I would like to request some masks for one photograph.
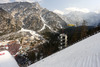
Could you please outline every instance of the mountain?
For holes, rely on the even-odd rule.
[[[1,8],[0,9],[0,36],[6,34],[10,34],[8,33],[19,31],[22,27],[22,26],[21,22],[15,19],[7,12]]]
[[[78,26],[82,25],[82,24],[85,20],[87,22],[86,25],[89,26],[97,26],[100,22],[100,13],[90,12],[87,13],[79,11],[72,11],[68,13],[63,15],[58,14],[62,19],[66,21],[66,23],[71,24],[77,25],[78,23]]]
[[[36,63],[29,66],[30,67],[100,67],[100,63],[99,65],[100,60],[99,55],[100,57],[100,43],[99,41],[100,37],[100,33],[96,34],[88,38],[84,39],[84,40],[77,43],[72,46],[69,47],[65,49],[50,56],[44,59],[43,59],[40,61]]]
[[[67,27],[67,23],[63,20],[56,14],[51,11],[47,10],[49,9],[43,8],[38,4],[40,3],[34,2],[35,3],[21,2],[14,2],[12,3],[6,3],[0,4],[0,8],[1,8],[10,15],[9,17],[8,18],[10,18],[10,17],[11,16],[14,20],[13,20],[14,22],[10,22],[11,24],[6,24],[4,25],[11,26],[9,25],[13,24],[16,25],[14,26],[13,26],[9,29],[10,28],[6,28],[7,30],[3,33],[6,33],[1,35],[3,36],[0,36],[0,40],[16,40],[20,42],[20,46],[21,48],[17,54],[18,55],[23,55],[28,54],[27,52],[29,52],[28,58],[29,57],[30,59],[30,53],[31,51],[38,54],[40,53],[36,51],[33,49],[37,49],[40,50],[39,46],[40,47],[43,45],[49,46],[49,40],[51,43],[51,39],[47,39],[54,36],[55,37],[54,39],[56,38],[54,32],[58,32],[61,29],[63,29]],[[10,29],[15,31],[12,31],[8,33],[5,32],[10,31]],[[5,15],[1,13],[0,14],[4,16]],[[16,28],[13,29],[12,27],[15,27],[16,26]],[[39,56],[35,55],[35,58]],[[19,23],[18,23],[15,21],[19,21]],[[52,45],[55,47],[57,46]],[[37,59],[33,59],[36,60],[37,62]],[[14,24],[15,22],[17,24]],[[32,62],[31,59],[30,62]],[[4,12],[3,10],[2,12]],[[1,28],[3,28],[2,26]],[[40,59],[39,57],[38,59]],[[7,15],[6,13],[5,14]],[[18,27],[19,26],[21,27]],[[17,29],[19,30],[16,30]]]
[[[53,12],[41,7],[39,4],[40,3],[34,2],[35,3],[21,2],[16,2],[12,3],[0,4],[0,8],[1,7],[11,14],[16,20],[20,20],[23,24],[23,28],[36,31],[39,32],[43,31],[44,30],[50,31],[54,32],[57,31],[62,28],[66,28],[67,26],[66,22],[61,19],[57,14],[53,13]]]
[[[30,37],[30,38],[27,38],[31,40],[37,40],[40,39],[41,41],[44,41],[45,39],[43,39],[43,37],[34,31],[25,29],[22,28],[22,22],[20,20],[15,19],[15,17],[14,17],[11,14],[6,11],[4,9],[0,8],[0,40],[16,40],[16,39],[21,39],[25,37]],[[14,5],[14,4],[13,4]],[[9,8],[10,8],[10,7]],[[31,39],[30,39],[31,38]]]

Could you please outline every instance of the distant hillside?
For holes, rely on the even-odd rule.
[[[88,22],[85,24],[88,26],[98,26],[98,25],[100,22],[100,13],[91,12],[87,13],[86,13],[79,11],[71,11],[67,14],[61,15],[57,13],[62,19],[66,21],[67,24],[73,24],[77,26],[81,26],[84,21]],[[67,12],[67,11],[66,10],[66,12]],[[55,11],[55,13],[56,13],[56,12]]]

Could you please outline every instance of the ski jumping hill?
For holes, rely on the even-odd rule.
[[[79,42],[65,49],[50,56],[36,63],[29,66],[30,67],[100,67],[100,33],[96,34]]]

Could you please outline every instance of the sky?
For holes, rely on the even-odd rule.
[[[96,7],[100,7],[100,0],[43,0],[42,4],[41,5],[50,9],[51,10],[58,9],[63,10],[64,8],[73,7],[83,8],[87,8],[91,10],[94,10],[98,8]]]
[[[24,1],[31,2],[38,1],[42,7],[46,8],[52,11],[56,11],[55,10],[60,12],[64,11],[68,8],[69,10],[69,8],[73,9],[74,7],[74,11],[76,8],[76,10],[80,9],[84,10],[84,9],[89,11],[93,11],[100,10],[100,0],[0,0],[0,3],[15,2],[16,1]]]

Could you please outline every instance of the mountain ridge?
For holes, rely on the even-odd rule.
[[[50,29],[53,28],[51,29],[55,31],[52,32],[56,31],[60,30],[59,29],[67,27],[67,25],[65,21],[60,18],[57,14],[53,13],[53,12],[41,7],[39,4],[40,3],[34,2],[35,3],[21,2],[13,2],[15,3],[1,4],[0,3],[0,7],[1,7],[10,13],[11,13],[11,14],[15,19],[20,20],[23,24],[23,28],[32,30],[37,31],[38,31],[42,28],[43,28],[44,25],[47,25],[47,26],[49,29],[51,31]],[[43,22],[41,17],[43,17],[43,19],[47,22],[44,24]]]
[[[86,13],[79,11],[70,11],[69,13],[62,15],[58,13],[54,12],[57,14],[64,20],[67,22],[65,23],[77,25],[75,24],[78,23],[78,26],[81,26],[84,20],[85,21],[88,23],[85,25],[90,26],[98,26],[98,25],[100,22],[100,17],[99,19],[100,15],[99,13],[91,12]]]

